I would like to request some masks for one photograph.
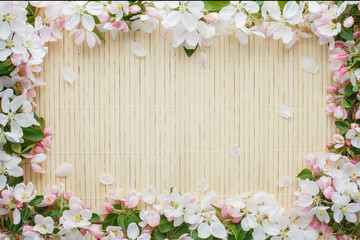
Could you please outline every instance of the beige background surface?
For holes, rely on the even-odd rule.
[[[325,112],[326,86],[331,82],[328,70],[328,51],[326,46],[319,46],[317,38],[305,39],[287,51],[281,42],[250,37],[248,45],[241,45],[234,36],[217,37],[211,47],[200,49],[209,56],[209,65],[205,70],[200,67],[198,61],[198,51],[189,59],[181,48],[174,49],[169,41],[163,40],[158,32],[151,34],[128,32],[112,40],[107,33],[106,43],[89,50],[86,44],[77,47],[67,33],[61,41],[49,44],[49,52],[43,65],[43,76],[47,85],[39,89],[37,114],[45,117],[47,123],[55,128],[54,143],[44,167],[48,173],[41,175],[26,170],[27,180],[32,180],[40,191],[47,185],[63,183],[95,210],[109,190],[117,188],[142,190],[147,184],[152,184],[158,191],[173,186],[179,188],[182,192],[196,190],[199,180],[204,177],[209,180],[211,189],[216,191],[220,200],[245,192],[267,191],[275,194],[283,207],[289,207],[294,199],[293,194],[297,187],[297,180],[290,188],[278,189],[278,179],[284,176],[295,176],[305,165],[304,158],[309,152],[325,150],[325,144],[335,132],[333,121]],[[300,56],[311,56],[318,60],[320,71],[314,75],[301,70]],[[54,171],[63,162],[73,163],[73,173],[66,179],[55,178]],[[61,73],[63,66],[70,66],[76,73],[76,80],[73,86],[64,81]],[[132,40],[141,43],[148,53],[145,58],[138,58],[131,51]],[[108,172],[116,177],[116,184],[106,187],[99,182],[98,175]],[[282,103],[293,109],[293,117],[288,119],[281,118],[277,110]],[[230,148],[238,143],[242,152],[238,159],[230,157]]]

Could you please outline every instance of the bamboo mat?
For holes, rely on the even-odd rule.
[[[290,50],[286,50],[281,42],[250,37],[248,45],[241,45],[234,36],[224,36],[215,39],[211,47],[199,50],[189,59],[182,48],[175,49],[156,32],[150,35],[139,32],[128,32],[113,40],[106,34],[107,42],[90,50],[86,44],[77,47],[66,32],[62,41],[49,44],[49,53],[45,59],[42,73],[47,85],[38,90],[37,111],[55,130],[54,143],[44,167],[47,173],[40,175],[26,169],[26,179],[34,182],[40,192],[46,187],[62,182],[95,211],[109,190],[117,188],[142,190],[148,184],[153,185],[159,192],[174,185],[183,192],[196,190],[199,179],[208,178],[211,189],[216,191],[219,199],[227,198],[241,193],[263,191],[274,193],[283,207],[290,207],[295,198],[292,193],[298,188],[296,179],[290,188],[278,189],[278,179],[284,176],[295,176],[305,165],[304,158],[309,152],[324,151],[326,143],[336,131],[332,119],[325,112],[326,86],[331,82],[328,70],[328,46],[319,46],[317,38],[303,39]],[[317,74],[306,73],[300,66],[300,56],[310,56],[316,59],[320,68]],[[73,173],[66,179],[57,178],[54,174],[57,167],[64,162],[73,163]],[[70,66],[76,73],[76,80],[73,86],[63,80],[62,73],[63,66]],[[139,42],[148,52],[145,58],[138,58],[131,51],[132,41]],[[101,185],[97,176],[103,173],[115,175],[116,183],[110,186]],[[293,117],[287,120],[279,116],[278,109],[283,103],[293,109]],[[203,50],[209,58],[208,67],[204,69],[199,66],[197,55]],[[237,159],[230,157],[230,149],[235,144],[240,144],[241,156]]]

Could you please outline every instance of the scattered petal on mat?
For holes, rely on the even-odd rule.
[[[202,178],[204,179],[201,179],[198,186],[198,190],[202,193],[206,192],[209,188],[209,184],[207,179],[206,178]]]
[[[108,174],[103,174],[99,176],[98,177],[101,183],[105,185],[109,185],[114,183],[114,177],[112,175]]]
[[[308,57],[302,56],[301,59],[301,65],[304,70],[311,73],[315,73],[318,72],[319,68],[317,61],[313,58],[312,57]]]
[[[156,191],[154,187],[150,185],[148,186],[143,190],[142,195],[141,195],[144,202],[150,204],[154,203],[156,196]]]
[[[198,56],[198,59],[201,67],[206,68],[208,64],[208,60],[207,56],[204,52],[200,52]]]
[[[284,105],[280,105],[279,108],[279,112],[282,117],[287,118],[291,118],[292,116],[292,110],[288,107]]]
[[[136,42],[133,42],[132,45],[131,50],[132,48],[133,53],[139,57],[144,57],[146,55],[146,51],[142,46],[142,45]]]
[[[281,178],[278,183],[278,184],[280,188],[284,188],[288,187],[292,184],[293,178],[289,176],[284,176],[286,177]]]
[[[231,148],[230,155],[231,153],[231,157],[235,158],[239,157],[241,152],[239,146],[236,144]]]
[[[58,167],[55,173],[56,176],[65,178],[65,177],[69,176],[72,171],[72,164],[66,163],[64,163],[59,166]]]
[[[69,67],[63,67],[62,73],[65,81],[69,82],[70,84],[74,84],[73,83],[75,80],[75,74],[73,70]]]

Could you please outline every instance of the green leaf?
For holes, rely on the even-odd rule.
[[[184,223],[178,227],[177,228],[173,236],[172,237],[173,239],[177,239],[182,235],[188,232],[188,230],[189,226],[186,224]]]
[[[113,222],[117,220],[117,216],[119,216],[115,213],[111,213],[107,215],[104,220],[102,225],[102,229],[105,230],[107,226],[113,225]]]
[[[23,131],[23,138],[28,140],[33,141],[35,142],[40,141],[45,138],[45,135],[42,130],[38,127],[31,126],[27,128],[24,128]]]
[[[164,240],[165,238],[165,236],[158,230],[156,230],[154,234],[155,239],[158,240]]]
[[[35,143],[24,142],[22,145],[22,149],[23,148],[21,152],[21,154],[24,154],[29,152],[35,145]]]
[[[313,175],[311,170],[309,169],[304,169],[296,176],[299,178],[303,180],[310,179],[308,180],[313,180],[315,179]]]
[[[45,121],[43,117],[42,116],[39,120],[40,126],[42,130],[44,130],[46,126],[46,125]]]
[[[231,231],[234,235],[236,240],[237,238],[238,240],[238,231],[235,225],[233,224],[228,224],[227,226]]]
[[[21,213],[21,220],[24,222],[27,220],[31,213],[31,209],[29,208],[25,208]]]
[[[165,233],[170,231],[170,230],[174,229],[173,223],[168,221],[165,219],[164,219],[160,222],[159,229],[159,230],[161,233]]]
[[[209,11],[211,12],[218,11],[219,11],[224,7],[230,4],[230,1],[203,1],[204,3],[204,8]]]
[[[0,65],[0,76],[3,75],[9,75],[15,68],[16,67],[12,65],[10,66],[4,66]]]
[[[354,39],[353,29],[351,28],[347,28],[343,27],[340,33],[340,36],[346,40],[350,41]]]
[[[21,153],[21,145],[18,143],[11,143],[11,149],[12,149],[14,153],[19,153],[17,154]]]
[[[12,187],[13,187],[22,182],[23,182],[23,176],[19,176],[21,177],[11,177],[9,182],[8,185]]]
[[[359,90],[360,90],[358,86],[353,86],[352,91],[355,92],[359,92]]]
[[[347,109],[351,109],[353,105],[353,103],[348,98],[344,97],[341,101],[342,106]]]
[[[40,204],[43,200],[44,199],[43,196],[39,195],[37,195],[33,200],[29,202],[29,205],[32,206],[36,206]]]
[[[117,225],[121,227],[125,232],[127,228],[126,229],[127,223],[126,219],[124,215],[119,215],[117,218]]]
[[[222,220],[223,218],[221,212],[222,210],[218,207],[212,204],[210,205],[215,209],[219,219]]]
[[[188,49],[184,47],[184,49],[188,57],[190,57],[196,50],[198,46],[198,44],[195,49]]]
[[[92,213],[92,216],[89,221],[92,223],[100,221],[100,218],[98,214],[94,213]]]
[[[103,35],[96,26],[95,26],[93,30],[94,33],[98,36],[101,41],[105,42],[105,39]]]
[[[134,214],[131,214],[128,219],[128,224],[133,223],[134,223],[138,224],[140,221],[139,217]]]
[[[284,7],[288,1],[277,1],[279,6],[282,11]]]
[[[263,1],[256,1],[256,3],[260,6],[265,2]]]
[[[359,155],[360,153],[360,149],[352,146],[351,148],[350,146],[350,150],[355,154],[353,155]]]
[[[47,205],[46,207],[40,207],[34,206],[34,209],[37,213],[42,214],[48,209]]]
[[[342,131],[346,131],[348,130],[350,126],[346,123],[343,121],[336,121],[335,124],[338,129]]]
[[[122,210],[122,206],[119,204],[113,204],[113,207],[117,210]]]

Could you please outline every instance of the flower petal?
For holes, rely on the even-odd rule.
[[[319,69],[318,63],[317,62],[314,58],[310,57],[301,56],[301,65],[304,70],[311,73],[317,73]]]
[[[93,17],[87,14],[84,14],[81,19],[82,26],[88,31],[90,32],[94,29],[95,25],[95,21]]]
[[[139,235],[140,232],[138,226],[137,227],[136,223],[130,223],[127,229],[127,234],[128,238],[132,239],[136,239]]]
[[[209,184],[207,179],[206,178],[202,178],[204,179],[201,179],[198,186],[198,190],[202,193],[206,192],[209,188]]]
[[[284,105],[280,105],[279,108],[279,112],[282,117],[287,118],[291,118],[292,116],[292,110],[288,107]]]
[[[284,188],[288,187],[292,184],[293,178],[289,176],[284,176],[286,177],[282,177],[279,181],[278,184],[280,188]]]
[[[206,67],[208,64],[208,60],[207,56],[204,52],[200,52],[198,56],[199,63],[201,67],[206,68]]]
[[[64,163],[60,165],[57,169],[55,173],[56,176],[65,178],[65,177],[69,176],[72,170],[72,164],[68,163]]]
[[[131,50],[132,48],[133,53],[139,57],[142,57],[146,56],[146,51],[142,46],[142,45],[136,42],[133,42],[132,45]]]
[[[144,189],[142,193],[142,200],[146,203],[150,204],[154,203],[156,196],[156,190],[150,185]]]
[[[112,175],[108,174],[100,174],[102,175],[98,176],[100,182],[105,185],[109,185],[114,183],[114,177]]]
[[[74,84],[73,83],[75,80],[75,74],[73,70],[69,67],[63,67],[62,73],[65,81],[69,82],[70,84]]]
[[[239,147],[236,143],[231,149],[230,153],[231,155],[231,157],[236,158],[240,156],[241,152]]]

